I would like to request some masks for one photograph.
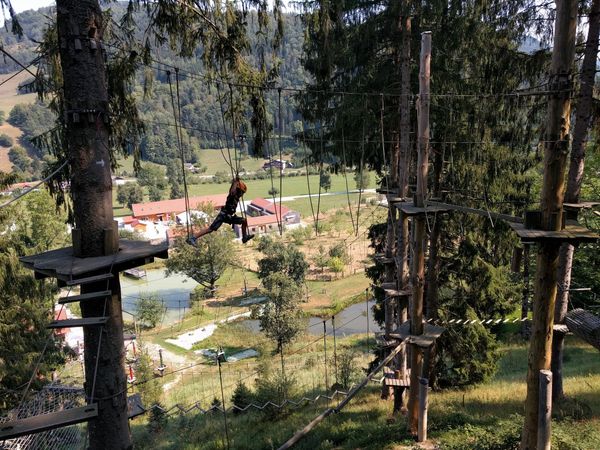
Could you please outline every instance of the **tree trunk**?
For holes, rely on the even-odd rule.
[[[112,188],[110,166],[108,116],[108,97],[104,56],[101,45],[104,29],[102,13],[97,0],[57,0],[57,30],[63,80],[67,146],[71,169],[71,188],[75,225],[73,236],[74,252],[77,257],[94,257],[116,252],[118,239],[114,226],[112,204]],[[127,417],[126,380],[124,364],[123,331],[119,277],[115,271],[109,285],[112,295],[107,301],[84,302],[81,306],[83,317],[109,316],[105,327],[84,327],[86,395],[98,404],[99,416],[88,424],[90,449],[132,449]],[[106,289],[106,283],[81,286],[82,294]]]
[[[566,202],[575,203],[579,202],[584,169],[585,146],[592,115],[592,98],[595,79],[599,40],[600,26],[600,0],[594,0],[590,12],[588,34],[581,71],[579,97],[576,109],[573,139],[565,200]],[[561,246],[559,257],[558,280],[558,293],[555,308],[555,323],[560,324],[564,322],[567,311],[573,259],[575,249],[573,245],[566,243]],[[557,401],[564,396],[562,373],[563,360],[564,334],[556,331],[553,338],[552,353],[552,371],[553,375],[552,394],[553,400]]]
[[[409,2],[404,0],[402,5],[399,26],[401,30],[402,45],[400,55],[401,96],[399,102],[400,124],[399,145],[398,182],[398,196],[405,199],[408,195],[408,186],[409,164],[411,151],[410,140],[410,117],[411,113],[410,100],[410,81],[411,19],[408,9]],[[408,263],[409,247],[409,225],[407,216],[400,211],[398,220],[396,235],[397,239],[396,252],[397,277],[400,290],[409,290],[409,267]],[[408,320],[408,297],[400,297],[397,306],[396,316],[398,326]],[[403,378],[407,370],[407,347],[403,346],[396,359],[396,366],[399,373]]]
[[[416,201],[415,206],[424,208],[427,189],[427,184],[429,145],[430,64],[431,58],[431,32],[424,32],[422,35],[419,79],[420,83],[418,129],[418,155]],[[413,242],[413,260],[411,265],[412,297],[410,315],[411,335],[423,335],[423,300],[425,275],[426,221],[424,214],[414,215]],[[416,434],[418,430],[419,380],[421,376],[423,358],[422,349],[415,345],[411,345],[411,368],[409,404],[409,429],[412,434]]]
[[[570,90],[571,86],[570,75],[574,57],[578,2],[574,0],[557,0],[554,45],[550,78],[550,90],[555,92],[549,97],[544,162],[544,175],[541,194],[542,230],[560,230],[562,221],[562,210],[566,161],[568,153],[568,141],[570,110]],[[557,288],[557,272],[559,244],[551,240],[542,240],[538,246],[537,265],[533,303],[533,314],[532,333],[528,357],[527,396],[525,406],[525,420],[521,444],[522,450],[534,450],[537,444],[539,388],[539,370],[550,370],[554,310]]]

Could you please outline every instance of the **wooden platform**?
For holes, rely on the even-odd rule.
[[[388,265],[394,265],[396,260],[392,257],[387,257],[382,253],[378,253],[373,256],[373,259],[377,262],[381,264]]]
[[[391,297],[395,298],[400,297],[406,297],[410,296],[412,292],[409,290],[388,289],[387,289],[384,289],[385,294],[387,297]]]
[[[410,321],[406,321],[390,334],[390,337],[406,342],[408,344],[414,344],[423,348],[429,348],[435,341],[445,330],[445,328],[440,326],[435,325],[424,322],[424,333],[421,335],[410,335]]]
[[[410,387],[410,369],[407,369],[403,375],[399,378],[395,371],[388,367],[384,367],[384,374],[383,383],[387,386],[406,387]]]
[[[379,332],[375,334],[375,339],[378,346],[381,347],[387,348],[388,347],[396,347],[399,343],[395,340],[386,340],[385,337],[385,333],[381,332]]]
[[[46,328],[54,329],[71,328],[75,327],[96,326],[101,326],[105,325],[108,320],[108,317],[90,317],[88,318],[57,320],[53,321],[48,324]]]
[[[525,228],[524,224],[518,223],[509,223],[510,227],[516,232],[519,238],[523,241],[537,242],[549,240],[554,240],[562,242],[569,242],[573,243],[582,242],[596,242],[600,237],[599,235],[575,222],[576,221],[567,221],[564,229],[559,231],[550,231],[531,229]]]
[[[59,304],[65,304],[75,302],[91,300],[100,299],[104,299],[112,295],[110,290],[106,290],[102,291],[84,294],[64,297],[59,298],[58,301]]]
[[[39,279],[49,277],[57,278],[60,286],[70,283],[80,284],[82,279],[100,275],[107,275],[111,270],[119,272],[153,262],[155,257],[162,258],[168,258],[168,243],[153,245],[148,242],[127,240],[121,239],[119,243],[119,252],[115,255],[85,258],[74,257],[72,246],[39,254],[20,258],[21,264],[35,272],[35,276]]]
[[[77,407],[54,412],[11,421],[0,424],[0,441],[42,432],[58,428],[85,422],[98,416],[98,411],[96,403],[82,407]]]
[[[425,214],[430,214],[445,213],[450,211],[451,209],[445,206],[440,206],[440,205],[431,203],[424,207],[420,207],[414,206],[413,201],[403,202],[392,203],[392,206],[400,210],[404,214],[408,216],[413,216]]]
[[[143,406],[141,396],[138,392],[134,394],[127,397],[128,418],[131,419],[144,414],[146,410]]]
[[[377,188],[376,191],[376,193],[384,195],[397,195],[399,194],[399,190],[395,188],[390,189],[386,188]]]
[[[379,287],[384,290],[389,289],[397,289],[397,287],[398,287],[396,282],[384,282],[380,284]]]

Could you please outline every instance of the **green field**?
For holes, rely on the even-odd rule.
[[[429,437],[441,450],[502,449],[516,449],[521,429],[527,365],[526,347],[521,343],[503,346],[499,372],[492,380],[465,390],[432,391],[429,403]],[[300,449],[411,449],[414,442],[407,432],[405,417],[391,417],[392,402],[380,399],[380,387],[372,383],[355,397],[344,410],[327,418],[294,447]],[[555,408],[553,424],[553,449],[588,450],[600,448],[600,361],[595,350],[575,339],[569,339],[566,347],[565,390],[571,400]],[[145,425],[146,416],[131,423],[137,449],[226,449],[222,413],[202,415],[193,411],[186,415],[171,417],[163,431],[156,434],[150,433]],[[232,449],[255,449],[276,448],[326,408],[327,400],[314,405],[310,404],[275,419],[266,413],[254,412],[227,416]],[[306,352],[286,360],[286,364],[296,381],[299,395],[311,396],[322,389],[324,375],[322,345],[317,343]],[[213,398],[220,397],[217,371],[210,368],[185,375],[185,386],[166,394],[171,399],[181,401],[188,405],[198,400],[203,408],[208,408]],[[233,385],[242,378],[252,387],[255,363],[239,362],[225,365],[226,401],[229,405]],[[353,348],[360,354],[365,342],[356,338],[338,339],[338,344]],[[366,357],[360,356],[358,367],[365,367]],[[229,330],[235,335],[240,333],[233,324]]]

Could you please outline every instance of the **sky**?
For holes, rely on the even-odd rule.
[[[14,9],[17,13],[27,10],[34,9],[36,10],[42,7],[48,6],[55,5],[55,0],[11,0],[11,3]],[[4,18],[0,13],[0,26],[4,25]],[[8,19],[8,11],[5,11],[4,15],[6,15]]]

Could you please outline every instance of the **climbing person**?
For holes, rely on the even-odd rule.
[[[225,223],[232,225],[232,229],[236,225],[241,225],[242,231],[242,242],[245,243],[254,237],[254,234],[248,234],[247,219],[236,215],[237,206],[242,197],[247,190],[246,184],[237,177],[232,182],[224,207],[222,208],[217,216],[211,224],[197,233],[190,239],[190,243],[194,244],[197,239],[205,235],[213,232],[219,229],[222,224]]]

